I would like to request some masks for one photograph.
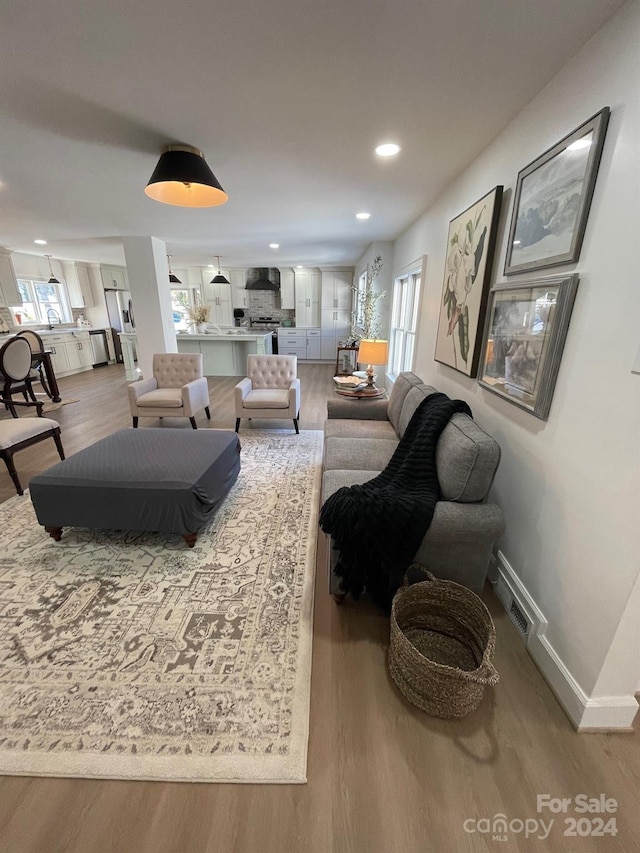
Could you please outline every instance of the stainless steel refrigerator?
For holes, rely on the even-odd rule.
[[[117,361],[122,363],[123,359],[121,345],[119,335],[120,332],[131,332],[135,331],[135,323],[130,291],[106,289],[105,294],[106,305],[110,324],[112,330],[115,354]]]

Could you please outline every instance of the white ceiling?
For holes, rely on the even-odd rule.
[[[223,267],[353,263],[371,241],[394,239],[491,140],[619,6],[624,0],[187,0],[2,0],[0,7],[0,244],[15,250],[89,261],[124,263],[121,235],[153,235],[165,241],[175,266],[208,264],[220,253]],[[200,148],[230,199],[218,208],[193,210],[158,204],[142,192],[164,145],[181,142]],[[396,140],[403,150],[394,161],[382,161],[373,154],[375,144]],[[354,219],[359,210],[372,212],[366,223]],[[33,245],[39,236],[49,241],[45,248]]]

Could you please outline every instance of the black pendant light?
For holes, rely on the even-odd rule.
[[[52,254],[48,254],[44,256],[48,258],[49,267],[50,271],[50,277],[48,281],[49,284],[60,284],[60,282],[54,275],[51,262]]]
[[[162,203],[193,208],[218,206],[228,201],[228,196],[207,164],[202,153],[198,149],[183,145],[173,145],[165,148],[145,189],[145,193],[151,198]]]
[[[174,274],[171,268],[171,255],[167,255],[168,264],[169,270],[169,282],[172,283],[182,284],[178,277]]]
[[[217,260],[218,272],[211,281],[210,283],[221,283],[230,284],[229,280],[225,276],[221,274],[220,267],[220,256],[215,256]]]

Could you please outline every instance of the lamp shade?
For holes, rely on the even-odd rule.
[[[189,146],[176,145],[165,148],[145,189],[145,193],[151,198],[162,203],[186,207],[211,207],[223,204],[228,200],[228,196],[207,164],[202,153],[198,150]]]
[[[216,255],[218,269],[218,273],[212,278],[210,283],[215,284],[219,283],[230,284],[229,280],[221,273],[220,268],[220,255]]]
[[[387,363],[388,355],[388,344],[387,340],[361,339],[358,352],[358,362],[375,365],[383,365]]]

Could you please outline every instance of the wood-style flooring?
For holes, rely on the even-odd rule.
[[[534,665],[516,632],[489,589],[484,593],[497,625],[496,665],[502,678],[498,686],[488,692],[478,712],[458,722],[433,719],[409,705],[398,692],[387,674],[388,620],[365,601],[337,607],[327,595],[323,536],[318,548],[308,773],[306,785],[246,785],[100,781],[64,778],[0,777],[0,853],[273,853],[465,853],[469,851],[612,851],[626,853],[640,850],[640,738],[635,734],[577,734]],[[79,399],[49,415],[59,421],[67,455],[130,423],[123,367],[111,366],[59,380],[63,397]],[[598,815],[536,813],[537,794],[569,799],[583,793],[595,798],[602,794],[617,801],[617,835],[567,837],[567,818],[588,818],[577,826],[582,833],[599,830]],[[300,364],[302,390],[301,429],[322,429],[332,388],[330,364]],[[233,377],[210,378],[212,422],[199,415],[199,427],[234,428]],[[58,460],[53,443],[45,442],[19,453],[15,459],[23,482]],[[473,822],[500,814],[514,822],[505,841],[472,829],[486,828]],[[531,829],[533,819],[556,820],[547,838],[525,837],[524,827]],[[0,500],[15,494],[7,472],[0,474]],[[279,426],[279,421],[252,421],[241,428]]]

